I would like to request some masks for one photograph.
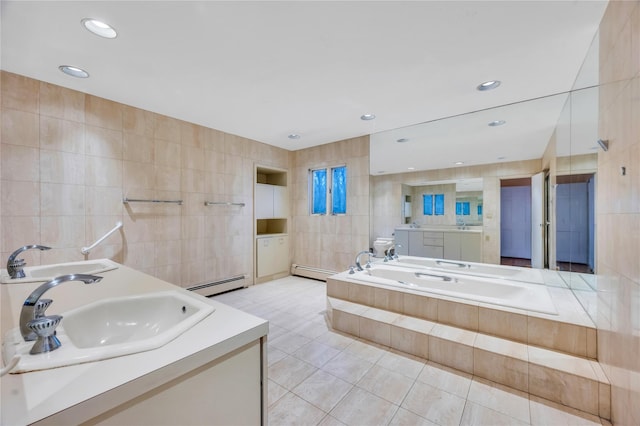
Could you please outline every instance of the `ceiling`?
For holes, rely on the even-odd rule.
[[[295,150],[559,93],[571,90],[606,7],[606,1],[315,1],[249,2],[183,1],[1,1],[1,69],[291,150]],[[109,41],[87,32],[79,21],[89,16],[111,24],[118,32],[118,37]],[[549,97],[538,108],[520,111],[533,122],[544,120],[547,128],[560,98]],[[78,66],[90,72],[90,79],[75,79],[58,71],[59,64]],[[542,153],[523,141],[509,155],[510,159]],[[438,157],[440,148],[454,142],[446,139],[446,128],[441,138],[434,138],[428,155]],[[482,81],[500,79],[501,87],[484,93],[475,89]],[[462,162],[466,160],[465,152],[475,145],[467,140],[455,141]],[[489,142],[478,145],[492,163],[497,155]],[[378,116],[369,122],[359,118],[365,112]],[[417,169],[453,167],[449,165],[422,166],[416,162]],[[301,137],[295,141],[286,137],[293,132]],[[391,159],[381,150],[378,157]],[[399,151],[397,142],[388,149]]]

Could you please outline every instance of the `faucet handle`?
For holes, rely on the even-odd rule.
[[[354,271],[355,266],[354,265],[350,265],[349,268],[349,274],[355,274],[355,269]]]
[[[37,335],[37,339],[29,353],[31,354],[38,354],[52,351],[60,347],[61,343],[55,334],[55,329],[59,324],[63,317],[59,315],[54,315],[52,316],[46,316],[29,321],[27,325],[29,329],[33,331]]]
[[[34,314],[36,319],[44,316],[44,314],[47,308],[53,303],[53,299],[39,299],[36,303],[34,307]]]

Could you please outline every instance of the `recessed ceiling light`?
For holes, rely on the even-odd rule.
[[[481,91],[485,91],[494,89],[500,86],[501,82],[497,80],[492,80],[484,82],[477,86],[477,90]]]
[[[507,122],[504,120],[495,120],[488,123],[488,126],[495,127],[500,126],[505,124]]]
[[[117,33],[114,28],[107,24],[99,20],[91,18],[85,18],[80,21],[86,29],[94,34],[104,38],[112,39],[117,37]]]
[[[415,170],[415,167],[408,167],[408,170]]]
[[[411,139],[405,138],[404,138],[397,139],[397,142],[400,143],[405,143],[409,141]]]
[[[71,76],[79,78],[88,78],[90,74],[86,71],[80,68],[73,66],[65,65],[59,66],[59,68],[63,73],[64,73]]]
[[[381,170],[376,172],[379,174],[382,174],[386,172],[383,170]]]
[[[461,161],[457,161],[459,162],[455,162],[455,165],[462,165],[465,163]]]
[[[300,139],[300,135],[298,134],[290,134],[289,133],[288,138],[293,140]]]
[[[505,156],[501,156],[496,158],[499,160],[503,160],[507,158]]]
[[[377,117],[373,114],[365,114],[360,117],[361,120],[367,121],[375,119]]]

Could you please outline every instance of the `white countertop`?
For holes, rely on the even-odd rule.
[[[1,425],[24,425],[43,420],[66,424],[82,422],[125,402],[266,335],[268,331],[267,321],[185,290],[181,290],[194,297],[202,298],[215,307],[215,312],[164,346],[154,350],[100,361],[20,374],[8,374],[0,378],[1,395],[0,420]],[[61,313],[86,303],[104,298],[180,289],[173,285],[127,267],[120,265],[118,269],[98,274],[104,277],[100,283],[87,285],[77,282],[67,282],[47,292],[47,297],[55,300],[47,312],[52,314]],[[10,329],[17,326],[22,303],[30,293],[42,283],[24,283],[20,284],[5,284],[0,287],[0,305],[2,309],[2,335]]]
[[[445,232],[452,233],[450,232],[461,233],[483,233],[483,226],[469,226],[465,229],[459,229],[455,226],[421,226],[417,228],[408,226],[401,226],[394,229],[398,231],[426,232]]]

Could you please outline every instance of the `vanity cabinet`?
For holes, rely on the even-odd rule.
[[[395,229],[395,244],[401,246],[396,249],[399,255],[405,255],[436,258],[477,262],[482,262],[482,233],[456,230],[437,231],[433,230],[409,229]]]
[[[256,269],[256,277],[262,277],[269,276],[280,273],[287,272],[289,267],[289,241],[288,236],[284,235],[278,236],[264,236],[256,238],[256,256],[257,262]]]

